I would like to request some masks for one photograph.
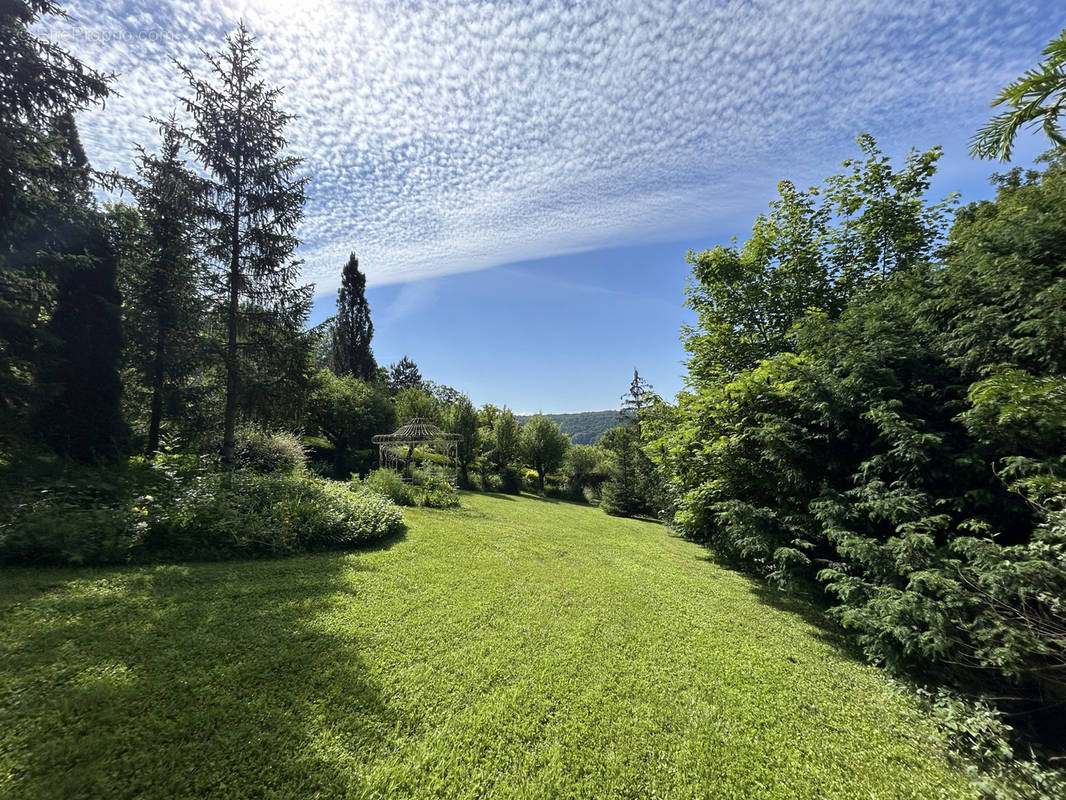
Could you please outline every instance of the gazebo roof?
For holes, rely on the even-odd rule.
[[[427,418],[418,417],[407,420],[395,433],[374,435],[371,441],[376,444],[423,443],[429,443],[439,441],[459,441],[463,439],[462,435],[443,431]]]

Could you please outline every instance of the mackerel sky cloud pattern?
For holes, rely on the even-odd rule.
[[[356,251],[375,286],[589,249],[674,238],[763,206],[777,178],[796,172],[820,179],[861,129],[889,144],[928,146],[981,124],[993,91],[1033,62],[1056,28],[1045,23],[1058,4],[1035,2],[800,0],[748,2],[524,2],[494,4],[253,0],[242,2],[68,0],[69,19],[45,31],[96,67],[116,72],[119,96],[81,118],[82,137],[95,166],[130,172],[135,143],[155,144],[157,136],[146,115],[166,116],[182,86],[169,58],[201,68],[200,47],[214,52],[241,16],[259,40],[265,78],[286,87],[283,105],[298,116],[288,135],[313,179],[301,235],[305,274],[321,295],[335,289],[348,251]]]

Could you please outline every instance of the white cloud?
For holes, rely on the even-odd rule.
[[[166,115],[183,87],[169,59],[201,67],[200,47],[214,52],[241,15],[258,38],[266,77],[285,86],[284,105],[299,116],[288,136],[313,180],[302,235],[306,275],[324,292],[334,289],[349,251],[356,251],[372,284],[405,281],[585,249],[675,237],[762,204],[778,176],[810,173],[862,129],[918,142],[973,123],[995,89],[1038,56],[1031,22],[1054,6],[1037,2],[961,4],[954,0],[780,0],[776,2],[539,2],[490,5],[266,0],[71,1],[72,22],[53,25],[48,32],[96,67],[117,72],[119,97],[81,118],[82,138],[97,166],[130,170],[134,142],[153,143],[156,133],[144,115]]]

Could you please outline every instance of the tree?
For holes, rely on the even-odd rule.
[[[95,177],[78,145],[73,113],[105,101],[113,76],[96,72],[52,42],[34,36],[30,29],[43,18],[66,16],[59,6],[47,0],[9,1],[0,8],[0,417],[9,429],[22,424],[31,405],[37,402],[35,382],[38,374],[39,347],[56,300],[58,279],[71,276],[76,264],[86,268],[83,247],[89,238],[99,243],[92,231],[93,199],[87,189]],[[68,302],[77,299],[67,292]]]
[[[468,479],[470,466],[474,463],[480,451],[479,422],[477,411],[467,395],[460,395],[456,401],[448,406],[446,411],[447,427],[450,432],[460,434],[463,438],[458,447],[458,463],[464,479]]]
[[[597,491],[606,477],[604,458],[605,453],[601,447],[594,445],[571,445],[567,450],[563,465],[563,471],[566,476],[569,491],[576,499],[581,499],[585,489]]]
[[[117,258],[99,214],[94,211],[77,228],[80,243],[73,238],[67,243],[71,252],[62,258],[64,268],[58,275],[55,307],[46,326],[38,360],[39,405],[36,416],[37,428],[42,438],[59,453],[85,463],[114,461],[127,445],[128,431],[121,413],[122,384],[118,372],[122,353],[121,298],[117,288]]]
[[[38,434],[59,453],[87,463],[114,460],[126,446],[128,432],[121,414],[121,380],[118,373],[122,355],[121,298],[117,286],[117,257],[104,220],[93,201],[91,172],[72,116],[68,113],[55,120],[53,142],[58,163],[69,172],[66,198],[61,201],[62,216],[50,241],[51,247],[36,254],[37,261],[54,282],[54,300],[38,342],[36,355],[37,389],[35,421]]]
[[[484,404],[478,412],[479,422],[481,426],[486,428],[489,433],[493,433],[495,425],[501,410],[497,407],[491,404]]]
[[[309,429],[320,433],[333,446],[334,472],[337,478],[345,478],[346,465],[350,464],[350,451],[370,448],[372,435],[391,432],[395,424],[395,414],[392,402],[381,385],[349,375],[339,376],[323,368],[312,379],[308,403],[307,420]]]
[[[698,313],[698,325],[683,330],[691,380],[726,380],[762,360],[790,349],[795,323],[812,312],[836,319],[851,298],[872,288],[891,274],[921,264],[933,255],[948,222],[947,212],[954,198],[932,206],[924,198],[941,152],[938,147],[924,153],[909,152],[902,170],[895,171],[868,134],[857,139],[866,159],[844,161],[851,172],[827,178],[825,187],[799,191],[787,180],[778,185],[780,196],[754,223],[751,236],[740,248],[733,244],[686,255],[693,271],[686,292],[686,304]]]
[[[633,377],[628,392],[622,395],[620,399],[622,404],[620,416],[624,421],[640,426],[644,410],[652,405],[658,398],[649,382],[639,376],[639,373],[635,367]]]
[[[516,416],[505,406],[496,417],[493,437],[494,441],[493,460],[499,471],[503,472],[510,467],[520,453],[521,447],[521,440],[520,427]]]
[[[521,430],[521,451],[524,458],[538,474],[539,491],[544,492],[544,482],[546,474],[556,469],[561,465],[570,442],[554,421],[542,414],[537,414],[532,417]]]
[[[126,316],[130,329],[130,348],[135,366],[150,389],[149,416],[146,450],[150,454],[158,450],[165,403],[197,364],[199,334],[203,310],[200,289],[204,276],[198,252],[198,234],[205,184],[187,168],[180,156],[181,138],[173,118],[161,126],[162,144],[158,155],[149,154],[141,148],[137,163],[138,180],[130,182],[144,228],[144,235],[133,247],[135,253],[126,278]]]
[[[29,30],[44,17],[67,17],[61,7],[50,0],[8,0],[0,10],[0,230],[5,234],[0,242],[5,248],[12,242],[7,236],[26,218],[40,198],[38,191],[42,182],[63,181],[62,170],[56,171],[47,159],[42,162],[39,157],[49,148],[48,135],[54,120],[104,101],[109,94],[114,76],[93,70],[53,42],[34,36]]]
[[[398,423],[403,426],[408,420],[415,418],[424,418],[432,420],[436,420],[438,416],[438,407],[432,396],[419,387],[411,386],[402,389],[396,393],[394,399]]]
[[[276,108],[281,90],[257,78],[260,63],[252,37],[241,22],[218,55],[205,55],[213,82],[197,77],[188,66],[177,63],[194,96],[180,100],[193,119],[192,128],[182,132],[183,140],[211,178],[208,187],[207,254],[215,266],[211,288],[224,336],[223,357],[226,379],[222,453],[224,463],[233,464],[235,427],[245,388],[242,368],[249,357],[258,359],[261,373],[272,374],[277,344],[289,335],[295,340],[302,329],[310,304],[310,287],[296,287],[300,263],[292,258],[297,242],[294,232],[303,215],[306,178],[296,176],[302,159],[283,154],[287,143],[282,132],[292,116]],[[289,352],[279,354],[279,370],[289,370],[294,363]]]
[[[389,365],[389,389],[395,394],[406,388],[423,388],[423,379],[416,363],[404,355],[399,362]]]
[[[970,152],[974,157],[1010,161],[1016,135],[1022,127],[1040,125],[1048,139],[1058,148],[1066,147],[1066,140],[1058,121],[1066,103],[1066,28],[1042,52],[1047,59],[1005,87],[992,102],[992,107],[1005,105],[1010,109],[996,116],[972,138]]]
[[[366,276],[359,269],[359,262],[353,252],[344,268],[337,303],[338,309],[333,330],[333,358],[334,370],[340,375],[350,374],[365,380],[372,380],[378,368],[371,349],[373,330],[369,306],[365,296]]]

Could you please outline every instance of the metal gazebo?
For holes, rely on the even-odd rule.
[[[406,480],[410,480],[410,468],[415,449],[421,446],[428,446],[447,458],[451,458],[456,467],[450,479],[453,486],[458,486],[458,447],[463,438],[462,434],[444,432],[427,418],[418,417],[407,420],[395,433],[374,435],[371,441],[379,447],[379,467],[400,470]]]

